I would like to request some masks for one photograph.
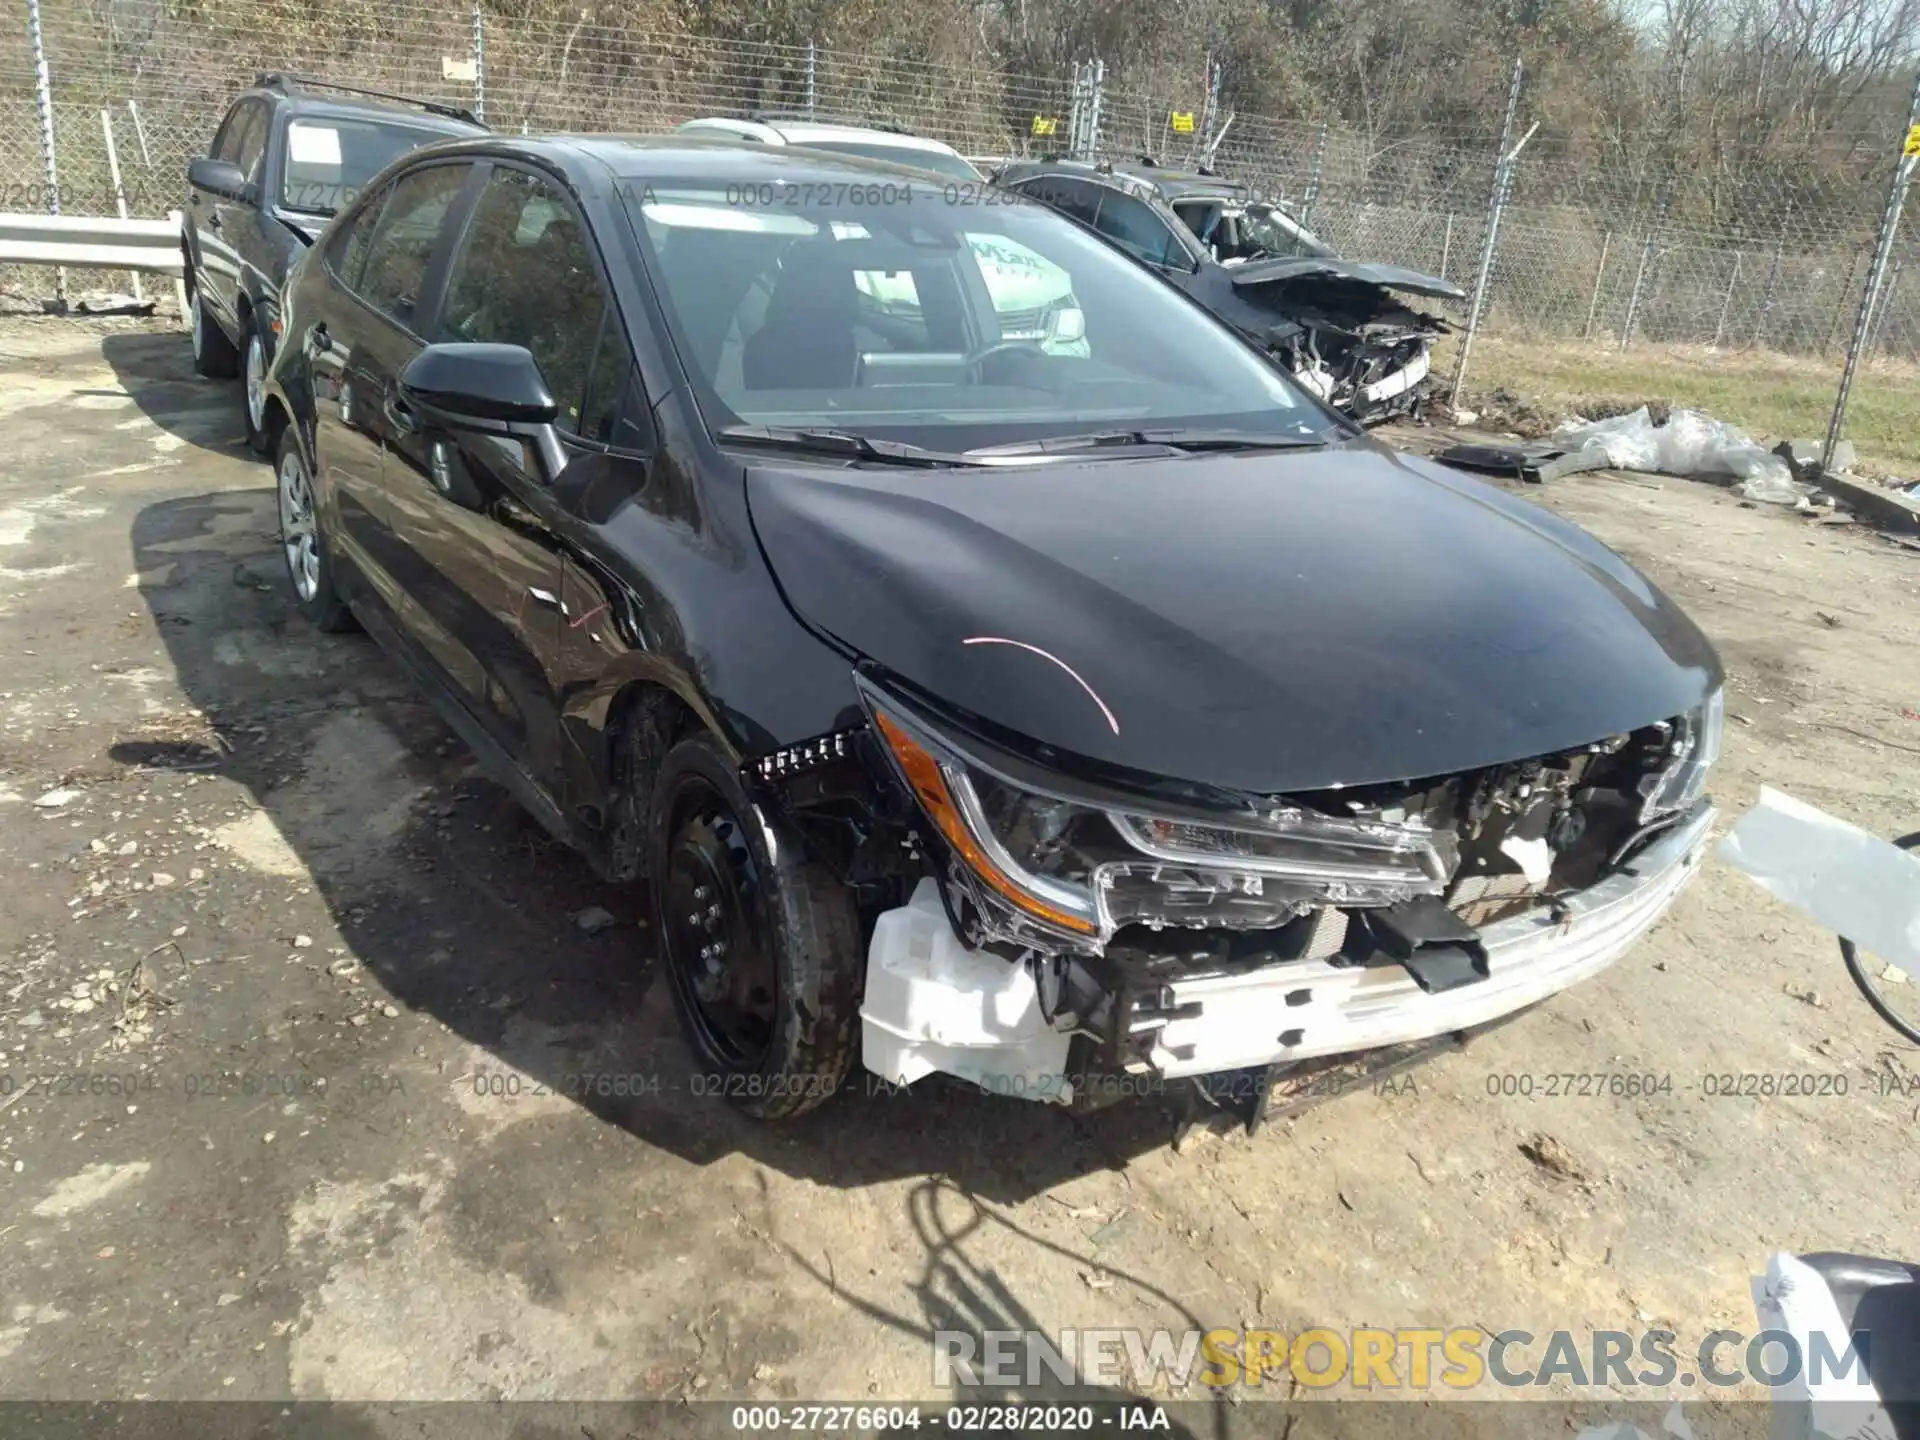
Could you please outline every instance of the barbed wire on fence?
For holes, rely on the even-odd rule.
[[[203,152],[233,93],[261,70],[298,70],[474,106],[496,130],[660,132],[697,115],[786,107],[889,121],[982,157],[1026,153],[1057,142],[1035,138],[1034,117],[1052,118],[1065,136],[1075,76],[1009,73],[976,36],[923,36],[912,59],[845,44],[776,43],[689,35],[657,20],[647,26],[485,15],[483,64],[474,80],[448,78],[474,59],[475,11],[425,0],[339,0],[320,8],[284,0],[202,0],[187,6],[57,6],[44,15],[63,209],[113,213],[101,111],[111,115],[130,209],[155,216],[180,203],[187,160]],[[1486,329],[1608,343],[1669,342],[1835,356],[1850,339],[1885,185],[1885,152],[1852,135],[1817,164],[1728,152],[1693,173],[1662,170],[1657,134],[1613,136],[1605,142],[1547,131],[1535,137],[1515,170],[1489,284]],[[1498,115],[1483,129],[1381,136],[1313,119],[1216,114],[1212,168],[1302,212],[1316,232],[1343,253],[1393,262],[1469,285],[1484,231]],[[1106,155],[1195,164],[1210,136],[1175,130],[1172,117],[1206,110],[1198,80],[1184,92],[1105,84],[1099,134]],[[0,37],[0,209],[47,209],[32,56],[24,32]],[[1920,254],[1897,249],[1866,344],[1870,353],[1920,360]]]

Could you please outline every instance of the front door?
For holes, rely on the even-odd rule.
[[[396,442],[389,451],[388,489],[395,535],[426,644],[455,657],[468,705],[498,743],[536,779],[551,786],[558,776],[559,744],[552,665],[559,639],[562,565],[553,490],[530,447],[486,436],[415,428],[412,445]],[[529,349],[561,408],[555,427],[573,448],[592,448],[600,411],[592,394],[601,373],[595,356],[608,355],[606,391],[623,384],[630,361],[584,222],[557,184],[530,170],[495,164],[452,259],[434,336],[437,340],[517,344]]]
[[[198,234],[198,267],[194,278],[209,311],[218,318],[223,328],[237,336],[238,298],[244,286],[242,253],[248,232],[256,226],[252,207],[235,198],[194,189],[189,200]],[[238,102],[217,134],[211,156],[232,162],[246,178],[258,183],[271,118],[264,102],[250,99]]]

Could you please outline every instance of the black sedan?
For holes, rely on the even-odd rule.
[[[1659,917],[1695,867],[1713,814],[1702,787],[1719,745],[1721,665],[1698,629],[1646,579],[1580,530],[1489,485],[1379,447],[1307,395],[1204,309],[1046,207],[879,162],[687,139],[493,138],[430,146],[395,163],[330,228],[288,289],[285,345],[268,379],[283,544],[299,606],[324,630],[364,625],[534,814],[606,875],[651,887],[663,964],[698,1058],[752,1114],[797,1114],[836,1090],[855,1061],[895,1084],[939,1070],[1009,1094],[1083,1104],[1149,1084],[1231,1074],[1250,1083],[1491,1023],[1607,966]],[[1016,265],[1072,319],[1060,340],[1005,337],[987,275]]]

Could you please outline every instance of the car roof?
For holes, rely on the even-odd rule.
[[[1064,158],[1053,158],[1037,161],[1020,161],[1006,167],[1006,175],[1022,179],[1048,173],[1066,175],[1120,188],[1128,180],[1152,189],[1164,200],[1171,201],[1203,196],[1231,200],[1246,200],[1250,194],[1248,187],[1222,177],[1164,167],[1144,162],[1122,162],[1102,163]]]
[[[356,119],[403,124],[451,135],[475,135],[489,133],[486,126],[462,108],[439,100],[357,89],[320,78],[281,72],[260,74],[238,97],[262,100],[280,112],[338,119]]]
[[[264,89],[250,93],[277,103],[281,109],[294,116],[367,120],[398,124],[453,136],[479,136],[487,133],[485,126],[403,104],[307,94],[289,96],[280,90]]]
[[[767,115],[756,117],[702,117],[679,126],[680,133],[695,134],[724,127],[740,132],[768,135],[794,145],[822,142],[861,142],[908,150],[917,150],[950,155],[958,153],[953,147],[939,140],[895,129]]]
[[[435,144],[416,154],[441,156],[456,154],[530,160],[560,171],[577,185],[590,190],[630,181],[666,183],[678,180],[726,183],[825,182],[890,178],[925,178],[927,172],[912,165],[846,153],[808,149],[801,146],[765,146],[694,132],[663,135],[627,135],[592,133],[518,136],[486,132]]]

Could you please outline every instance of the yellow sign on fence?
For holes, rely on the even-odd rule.
[[[1031,134],[1035,136],[1051,136],[1056,132],[1057,124],[1057,119],[1053,117],[1034,115],[1032,122]]]
[[[1171,112],[1170,117],[1171,128],[1175,132],[1183,134],[1191,134],[1195,128],[1195,115],[1191,112]]]

